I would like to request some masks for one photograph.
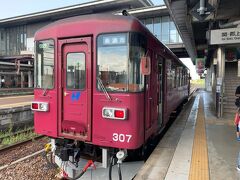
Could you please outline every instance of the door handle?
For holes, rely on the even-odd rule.
[[[65,92],[64,91],[64,96],[66,96],[70,93]]]

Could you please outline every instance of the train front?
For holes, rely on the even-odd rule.
[[[48,136],[52,139],[55,155],[63,162],[71,160],[71,162],[77,166],[80,155],[87,154],[93,156],[93,159],[97,159],[102,149],[106,149],[113,153],[136,149],[142,146],[145,140],[144,125],[145,113],[144,115],[145,79],[140,70],[141,58],[146,55],[147,43],[146,37],[142,34],[138,32],[113,32],[107,33],[101,32],[91,35],[81,35],[77,37],[73,34],[68,34],[64,37],[59,38],[46,29],[36,35],[35,81],[34,100],[32,103],[32,108],[34,115],[35,130],[38,134],[42,134]],[[70,33],[70,31],[65,30],[64,33]]]

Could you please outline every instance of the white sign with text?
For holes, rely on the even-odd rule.
[[[211,45],[218,44],[231,44],[240,43],[240,28],[227,28],[229,29],[225,29],[211,30],[210,33],[210,43]]]

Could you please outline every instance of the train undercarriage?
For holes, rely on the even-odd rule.
[[[100,147],[95,145],[89,144],[83,142],[66,139],[52,139],[50,144],[51,148],[51,153],[53,154],[53,158],[54,164],[58,166],[61,170],[59,174],[60,178],[69,179],[102,179],[110,179],[108,180],[117,179],[123,179],[135,176],[137,172],[143,164],[144,155],[143,150],[144,148],[142,147],[136,150],[131,150],[112,148],[108,148]],[[124,174],[122,174],[122,170],[124,170]]]

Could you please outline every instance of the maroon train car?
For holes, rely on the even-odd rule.
[[[142,147],[148,139],[158,134],[164,127],[168,121],[171,113],[184,101],[188,98],[189,93],[188,70],[174,54],[154,36],[148,30],[140,21],[131,16],[126,16],[103,14],[98,14],[69,18],[55,22],[39,30],[35,36],[36,53],[35,68],[35,80],[34,101],[32,107],[34,114],[35,132],[48,136],[56,140],[60,151],[71,144],[75,144],[74,148],[91,146],[87,149],[102,148],[132,150]]]

